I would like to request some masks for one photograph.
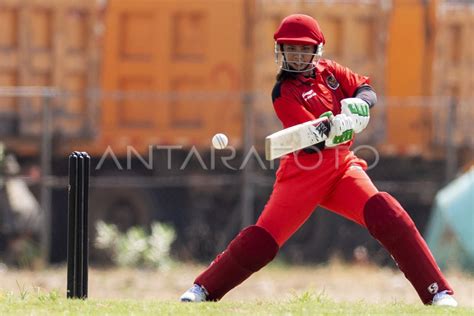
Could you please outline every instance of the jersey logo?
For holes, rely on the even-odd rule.
[[[303,99],[306,101],[307,101],[313,97],[317,95],[316,94],[312,89],[302,94]]]
[[[326,82],[329,88],[333,89],[331,90],[336,90],[339,86],[340,85],[339,83],[333,75],[331,74],[326,78]]]

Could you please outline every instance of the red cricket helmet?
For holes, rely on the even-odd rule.
[[[325,44],[325,39],[317,21],[310,16],[302,14],[292,14],[283,19],[280,25],[274,34],[274,38],[277,44],[313,45],[317,46],[321,44]]]
[[[284,18],[274,35],[275,43],[275,61],[278,65],[280,54],[283,58],[280,67],[284,71],[301,73],[302,72],[306,72],[315,68],[323,52],[323,46],[325,43],[325,38],[316,20],[310,16],[302,14],[293,14]],[[313,45],[315,48],[314,52],[310,54],[306,53],[296,53],[301,57],[303,55],[311,55],[312,57],[309,62],[298,62],[292,61],[291,63],[287,61],[287,55],[295,53],[283,52],[283,44],[298,45]]]

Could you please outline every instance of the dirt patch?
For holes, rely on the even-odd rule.
[[[225,300],[283,300],[310,290],[317,295],[323,293],[328,297],[337,301],[357,301],[362,300],[373,303],[392,302],[397,301],[407,303],[421,303],[415,291],[401,273],[391,269],[372,266],[357,266],[334,263],[325,266],[313,267],[271,265],[254,275],[248,280],[225,296]],[[99,269],[91,268],[89,272],[89,297],[94,298],[173,300],[177,300],[180,294],[190,286],[195,277],[205,267],[194,265],[179,265],[165,272],[144,270],[124,269]],[[1,284],[0,288],[17,294],[24,290],[33,291],[38,287],[46,291],[57,290],[65,295],[66,287],[66,268],[58,268],[39,271],[9,270],[2,270],[0,274]],[[456,292],[455,296],[461,305],[474,307],[474,277],[458,272],[447,272],[447,278],[454,288]]]

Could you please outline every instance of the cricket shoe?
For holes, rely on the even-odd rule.
[[[200,285],[194,284],[191,288],[186,291],[180,298],[181,303],[182,302],[202,302],[206,301],[208,295],[206,290],[202,287]]]
[[[455,307],[459,304],[457,302],[452,295],[448,294],[447,291],[443,291],[438,293],[433,297],[432,304],[432,305],[437,306],[446,306]]]

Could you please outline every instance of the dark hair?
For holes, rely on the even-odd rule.
[[[295,73],[287,71],[283,69],[280,69],[280,70],[276,76],[276,80],[279,82],[289,79],[293,78],[295,77]]]
[[[284,70],[283,66],[284,67],[290,66],[287,63],[283,51],[284,53],[284,44],[280,44],[280,50],[282,53],[282,59],[283,57],[282,63],[282,67],[276,76],[277,83],[278,82],[279,82],[295,77],[295,73]]]

